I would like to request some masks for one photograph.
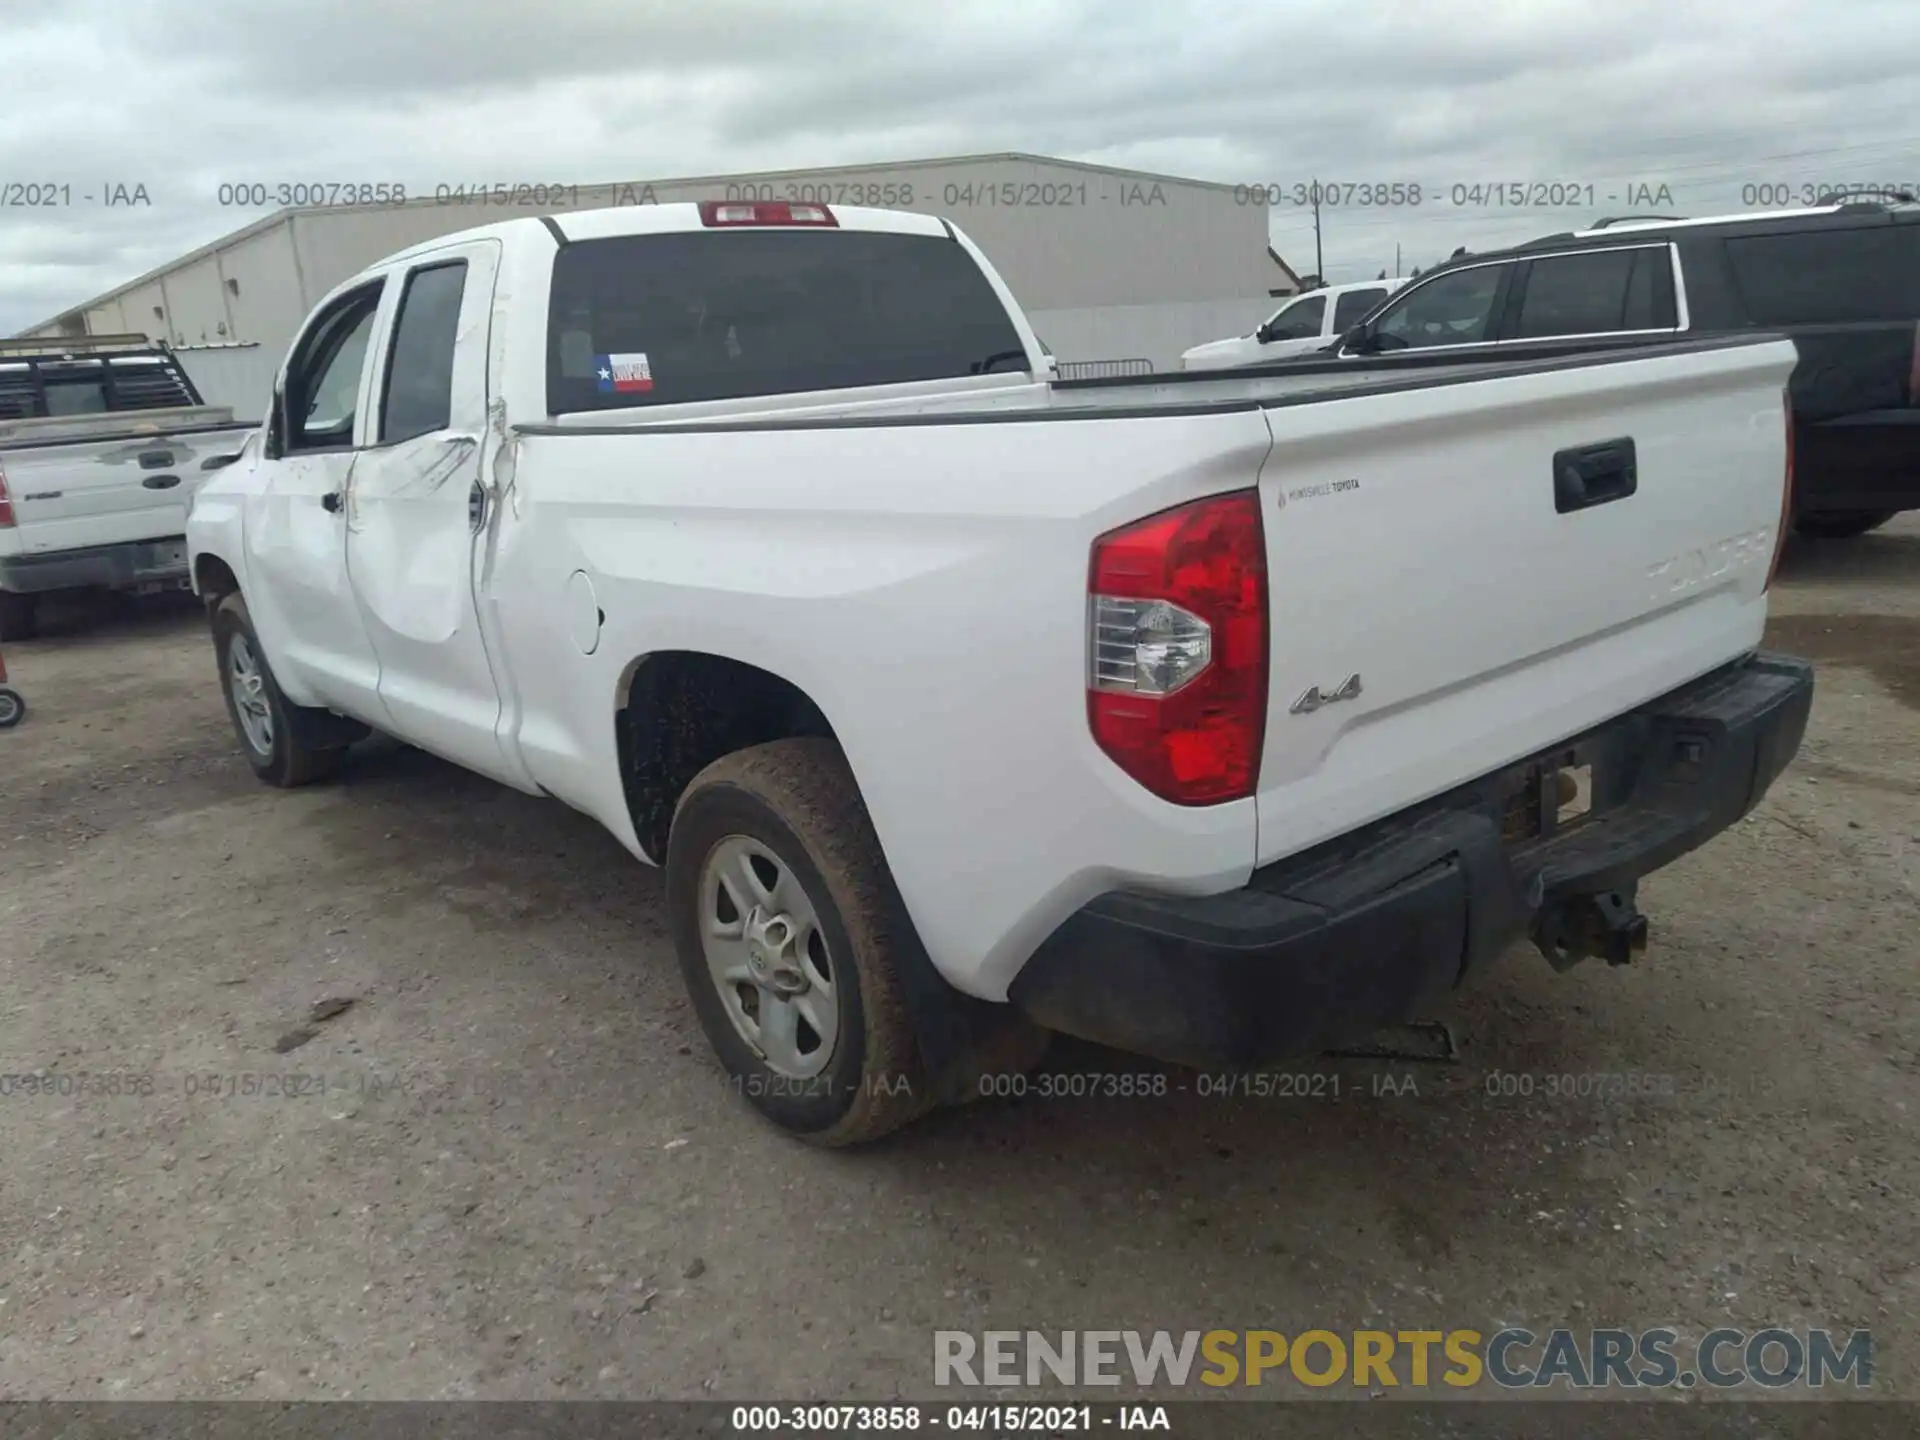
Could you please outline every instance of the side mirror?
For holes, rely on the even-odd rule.
[[[1254,333],[1254,337],[1258,343],[1264,344],[1272,341],[1274,337],[1271,323],[1263,322]]]

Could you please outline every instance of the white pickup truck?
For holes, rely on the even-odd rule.
[[[642,861],[664,866],[671,927],[698,1018],[745,1095],[785,1130],[827,1144],[870,1139],[1036,1055],[1034,1040],[1061,1030],[1177,1063],[1249,1067],[1405,1020],[1524,937],[1560,966],[1594,954],[1624,963],[1646,942],[1635,882],[1743,816],[1798,749],[1813,693],[1805,663],[1758,652],[1790,477],[1783,398],[1794,349],[1764,336],[1475,365],[1060,383],[1001,278],[962,233],[939,219],[867,209],[716,201],[516,219],[407,249],[337,288],[292,345],[264,431],[198,494],[187,537],[238,739],[261,777],[287,787],[322,777],[369,727],[596,818]]]
[[[1271,363],[1334,347],[1348,331],[1375,310],[1407,282],[1396,278],[1327,287],[1293,298],[1249,334],[1205,343],[1188,349],[1182,354],[1182,368],[1187,371],[1212,370]]]
[[[230,409],[205,405],[171,352],[138,335],[0,342],[0,642],[33,633],[38,601],[48,593],[94,587],[134,593],[188,585],[184,525],[190,496],[208,472],[228,462],[253,426],[235,423]]]

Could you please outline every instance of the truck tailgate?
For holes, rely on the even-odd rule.
[[[238,450],[246,430],[230,425],[211,430],[122,434],[107,437],[0,446],[0,463],[16,513],[20,550],[32,554],[182,535],[189,499],[207,474],[201,467],[208,458]]]
[[[1260,476],[1269,562],[1271,687],[1258,801],[1258,863],[1268,863],[1533,754],[1701,675],[1758,645],[1766,617],[1765,589],[1780,527],[1787,455],[1783,392],[1796,359],[1790,342],[1771,340],[1688,353],[1600,354],[1570,367],[1359,398],[1276,404],[1266,409],[1275,444]]]

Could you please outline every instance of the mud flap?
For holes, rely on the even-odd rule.
[[[939,973],[923,945],[889,874],[888,881],[889,930],[895,938],[895,964],[915,1032],[925,1072],[937,1104],[958,1105],[979,1097],[983,1078],[999,1073],[1024,1073],[1040,1060],[1050,1036],[1012,1005],[989,1002],[957,991]]]
[[[315,750],[339,749],[366,738],[371,734],[370,727],[361,722],[326,710],[288,705],[289,722],[301,744]]]

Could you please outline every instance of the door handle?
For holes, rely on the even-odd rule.
[[[343,503],[343,494],[337,491],[327,493],[321,497],[321,503],[324,509],[331,513],[340,513]]]
[[[138,458],[138,464],[143,469],[162,469],[174,462],[172,451],[163,449],[141,453]]]
[[[1637,492],[1637,461],[1634,441],[1628,436],[1615,440],[1558,451],[1553,458],[1554,500],[1557,513],[1564,514],[1628,498]]]
[[[172,488],[180,483],[180,477],[172,474],[146,477],[142,482],[145,488],[157,490]]]
[[[476,479],[470,490],[468,506],[470,530],[476,534],[484,528],[487,512],[487,495],[480,483]]]

